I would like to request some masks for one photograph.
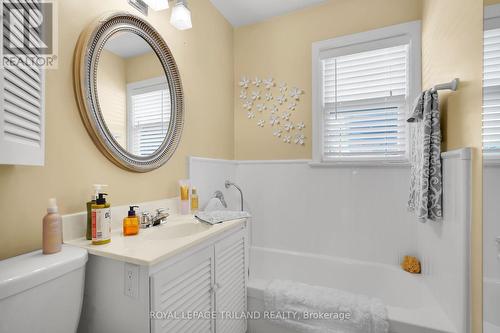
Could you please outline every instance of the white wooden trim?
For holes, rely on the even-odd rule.
[[[411,78],[408,82],[408,99],[407,104],[409,108],[413,102],[421,91],[421,21],[414,21],[359,33],[334,38],[327,40],[312,43],[312,116],[313,124],[312,128],[313,160],[316,164],[321,163],[328,163],[323,158],[322,148],[323,134],[323,120],[320,102],[322,99],[321,93],[320,54],[324,52],[337,49],[338,55],[351,53],[355,49],[359,52],[363,49],[365,50],[377,48],[397,41],[401,44],[403,40],[409,43],[409,71]],[[353,160],[348,163],[355,165],[360,162]],[[407,157],[410,149],[407,146]],[[382,163],[378,165],[386,165]]]

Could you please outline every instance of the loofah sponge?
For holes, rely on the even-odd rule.
[[[410,256],[405,256],[402,263],[401,264],[402,269],[408,272],[416,274],[420,274],[421,272],[421,266],[420,262],[416,257]]]

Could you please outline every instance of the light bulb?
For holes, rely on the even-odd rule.
[[[185,4],[184,1],[179,1],[173,6],[171,15],[170,22],[175,28],[180,30],[184,30],[192,28],[191,15],[190,11]]]
[[[144,1],[151,9],[155,11],[159,11],[164,10],[169,8],[168,0],[144,0]]]

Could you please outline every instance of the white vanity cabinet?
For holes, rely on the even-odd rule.
[[[94,255],[89,250],[89,260],[87,267],[84,303],[78,333],[99,333],[120,332],[143,333],[246,333],[247,325],[241,314],[245,312],[247,307],[248,250],[246,221],[243,221],[203,241],[182,250],[164,260],[151,265],[137,264]],[[239,316],[235,320],[233,313]]]
[[[233,313],[240,314],[246,311],[246,285],[247,279],[246,230],[242,229],[215,242],[164,268],[150,277],[150,289],[151,311],[160,312],[165,318],[151,320],[151,333],[186,333],[197,332],[230,333],[246,333],[246,321],[240,318],[236,320]]]

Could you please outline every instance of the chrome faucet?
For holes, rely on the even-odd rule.
[[[151,213],[147,212],[142,212],[140,220],[140,228],[143,229],[155,226],[161,225],[167,222],[167,218],[170,214],[164,211],[166,210],[161,208],[160,209],[156,209],[156,215],[153,216]]]
[[[229,180],[226,180],[225,183],[225,188],[227,189],[232,186],[233,186],[240,192],[241,206],[241,211],[245,210],[244,209],[244,207],[243,194],[241,188],[233,182]]]

